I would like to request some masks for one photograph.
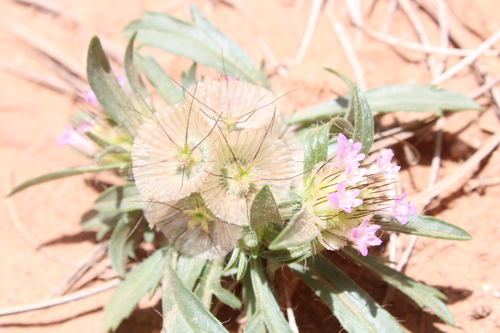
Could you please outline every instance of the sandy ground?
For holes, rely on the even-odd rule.
[[[198,5],[211,21],[245,50],[257,64],[265,57],[276,95],[288,94],[282,99],[284,108],[289,112],[330,99],[348,90],[341,81],[325,71],[324,67],[334,68],[353,78],[354,74],[326,12],[334,14],[330,18],[342,24],[358,58],[364,83],[358,80],[358,84],[368,89],[388,84],[429,83],[433,79],[424,53],[391,46],[364,35],[351,25],[344,1],[338,1],[319,15],[313,35],[301,61],[293,63],[308,21],[312,1],[297,0],[263,1],[235,1],[236,9],[220,1],[196,1]],[[410,332],[500,332],[500,231],[498,224],[500,189],[498,182],[500,156],[497,149],[468,175],[431,202],[425,213],[453,223],[467,230],[474,238],[469,242],[458,242],[419,238],[406,269],[407,275],[442,290],[449,298],[448,304],[458,328],[451,328],[398,294],[387,307]],[[49,297],[82,258],[95,247],[95,232],[81,232],[80,219],[98,193],[92,185],[93,177],[75,177],[32,188],[0,203],[0,251],[1,275],[0,309],[38,302]],[[5,69],[7,64],[50,79],[58,77],[32,48],[15,36],[25,32],[32,43],[39,43],[84,74],[86,49],[91,36],[97,33],[117,55],[123,54],[127,41],[120,32],[130,20],[139,18],[144,10],[166,12],[187,20],[189,13],[188,1],[169,1],[67,0],[41,1],[49,10],[26,6],[19,1],[1,0],[0,66]],[[62,80],[67,93],[60,93],[0,70],[0,187],[3,193],[22,181],[44,173],[89,162],[68,149],[55,147],[55,139],[64,129],[79,92]],[[0,318],[0,332],[103,332],[103,306],[112,293],[108,292],[53,308]],[[482,113],[470,111],[448,115],[444,127],[443,158],[439,172],[440,179],[457,171],[472,153],[485,144],[500,127],[490,95],[486,94],[477,100],[486,110]],[[446,0],[449,28],[466,48],[473,49],[500,28],[500,7],[495,0]],[[364,23],[378,32],[387,26],[389,35],[419,43],[419,38],[407,14],[399,7],[388,21],[391,0],[370,1],[362,1]],[[412,142],[421,155],[416,166],[405,162],[403,149],[397,148],[399,162],[403,165],[401,184],[405,191],[415,194],[425,190],[431,170],[435,132],[431,129]],[[300,284],[293,297],[297,322],[302,332],[336,332],[340,329],[318,301],[314,314],[301,310],[309,299],[316,299]],[[142,306],[117,330],[121,332],[160,332],[161,318],[154,311]],[[471,69],[465,69],[440,86],[468,95],[482,83]],[[410,2],[433,46],[440,43],[440,27],[420,8]],[[352,274],[380,302],[383,298],[386,285],[357,270]],[[176,77],[190,63],[159,53],[166,70]],[[499,57],[481,57],[483,68],[494,77],[500,74]],[[416,117],[412,113],[382,118],[385,126],[396,126]],[[236,313],[222,310],[220,320],[233,319],[228,325],[234,329]],[[447,70],[461,59],[451,56],[445,62]],[[400,246],[408,244],[408,238],[400,236]]]

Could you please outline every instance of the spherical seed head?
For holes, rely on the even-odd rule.
[[[155,113],[141,128],[133,146],[132,154],[134,178],[142,196],[146,198],[164,202],[176,201],[198,190],[207,174],[212,169],[214,162],[213,156],[217,148],[217,136],[202,117],[191,109],[191,103],[183,102]]]
[[[186,93],[186,99],[192,99],[193,108],[204,113],[211,124],[219,123],[223,129],[229,132],[250,129],[260,128],[270,125],[275,113],[280,112],[276,104],[277,98],[269,91],[262,87],[230,78],[222,81],[214,81],[208,80],[197,84],[189,88]]]
[[[169,203],[151,202],[144,211],[146,218],[152,227],[155,227],[164,234],[170,245],[174,247],[180,252],[184,254],[205,259],[213,259],[221,257],[225,255],[235,248],[241,235],[241,227],[227,223],[215,217],[211,211],[206,207],[203,200],[199,194],[194,193],[189,196],[178,201]]]
[[[225,133],[217,153],[213,170],[206,178],[200,192],[205,201],[207,206],[218,217],[233,224],[242,225],[249,225],[249,207],[256,193],[265,185],[269,186],[277,201],[281,200],[289,190],[293,178],[298,174],[297,165],[292,159],[287,146],[281,141],[275,138],[267,138],[266,131],[259,129]]]

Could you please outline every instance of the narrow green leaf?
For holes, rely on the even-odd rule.
[[[214,295],[223,303],[229,306],[234,309],[238,309],[242,307],[242,304],[240,300],[230,291],[220,286],[220,287],[214,289]]]
[[[253,292],[255,296],[256,307],[257,311],[249,318],[249,322],[257,320],[257,321],[262,320],[266,325],[268,333],[281,333],[292,332],[288,323],[281,312],[280,308],[275,299],[268,281],[260,258],[255,258],[250,260],[250,264],[251,268],[249,272],[251,279]],[[263,319],[256,319],[261,317]]]
[[[283,221],[281,217],[277,206],[276,201],[268,185],[265,185],[256,195],[251,205],[250,214],[250,225],[252,229],[254,229],[267,223],[274,222],[272,223],[283,224]]]
[[[384,332],[405,332],[393,317],[378,304],[363,290],[358,286],[350,278],[331,263],[331,262],[320,255],[307,259],[307,265],[296,263],[289,266],[328,306],[346,331],[352,333],[364,333],[371,332],[375,333]]]
[[[182,72],[181,75],[181,85],[186,89],[190,87],[195,84],[196,84],[197,80],[196,79],[196,72],[197,66],[196,62],[193,62],[193,63],[190,67],[187,72]]]
[[[179,254],[177,259],[176,266],[176,270],[178,275],[189,289],[193,289],[197,281],[201,275],[205,266],[208,262],[207,260],[188,256],[186,255]]]
[[[381,277],[385,281],[407,295],[421,307],[427,307],[431,310],[441,319],[445,322],[455,327],[453,318],[446,306],[440,299],[446,299],[446,296],[436,289],[418,282],[400,272],[389,267],[380,262],[379,258],[376,258],[370,255],[365,257],[357,254],[351,249],[347,248],[340,251],[345,255],[356,261],[363,266],[369,269]]]
[[[100,103],[106,110],[116,123],[124,128],[131,138],[135,137],[138,130],[144,119],[142,115],[137,112],[131,100],[123,90],[113,72],[99,40],[95,35],[91,40],[88,51],[87,60],[87,74],[90,85]]]
[[[352,138],[354,135],[354,131],[355,133],[354,127],[350,122],[343,118],[339,117],[334,117],[336,118],[332,118],[332,125],[330,129],[330,134],[337,133],[341,133],[345,134],[348,138]]]
[[[205,260],[186,256],[170,251],[167,260],[173,263],[176,261],[176,268],[178,275],[188,289],[192,290],[199,279],[207,261]],[[168,317],[164,317],[164,330],[165,328],[165,320],[168,320],[168,328],[165,332],[189,332],[190,330],[189,326],[186,320],[178,309],[174,296],[171,292],[171,286],[165,277],[163,285],[163,289],[162,306],[164,314],[169,314]],[[176,253],[177,258],[174,257]]]
[[[333,121],[330,122],[321,126],[314,128],[310,129],[307,134],[304,144],[304,157],[305,161],[304,166],[304,173],[305,171],[304,179],[307,179],[306,175],[309,174],[310,170],[318,163],[327,160],[328,144],[329,143],[330,129]]]
[[[359,153],[369,154],[370,150],[373,143],[374,133],[374,125],[373,116],[369,106],[362,92],[356,86],[353,89],[354,98],[353,102],[354,108],[354,116],[355,120],[354,129],[354,134],[352,138],[354,142],[362,142],[362,147]]]
[[[109,170],[118,170],[123,169],[129,167],[129,163],[118,163],[120,164],[101,165],[96,165],[80,166],[57,171],[45,174],[31,179],[22,183],[14,188],[6,197],[9,197],[16,193],[29,187],[53,180],[59,179],[71,176],[83,174],[88,173],[92,173]]]
[[[204,271],[196,288],[195,293],[209,310],[212,303],[212,296],[215,295],[222,302],[234,308],[238,308],[241,307],[241,302],[237,297],[226,289],[223,288],[220,283],[221,281],[223,258],[218,258],[220,259],[212,260],[206,264]]]
[[[95,143],[102,148],[107,148],[107,147],[112,145],[112,143],[107,141],[93,133],[92,131],[88,131],[84,133],[87,136]]]
[[[130,38],[126,49],[124,61],[125,72],[129,83],[138,105],[143,115],[148,115],[148,105],[143,101],[149,97],[149,92],[148,90],[142,81],[140,76],[135,66],[134,57],[134,50],[133,46],[135,39],[137,33],[135,31]]]
[[[122,158],[120,159],[126,160],[130,160],[130,151],[119,145],[109,145],[99,154],[94,157],[94,160],[96,164],[100,163],[102,158],[110,154],[118,154],[122,155]],[[127,155],[123,156],[125,153]]]
[[[253,316],[250,317],[244,328],[244,333],[268,333],[263,317],[263,316],[260,312],[256,312]]]
[[[346,96],[347,100],[348,100],[348,104],[344,118],[350,120],[350,115],[354,101],[353,96],[353,94],[355,86],[353,82],[346,76],[340,72],[330,68],[325,68],[325,70],[330,72],[336,75],[342,79],[347,85],[349,89],[350,93],[350,94]]]
[[[153,243],[155,238],[155,230],[150,228],[150,227],[148,223],[145,223],[145,229],[143,234],[143,238],[146,243]]]
[[[383,112],[404,111],[433,111],[438,112],[448,110],[452,111],[459,110],[481,110],[481,108],[474,100],[455,92],[439,88],[432,85],[425,84],[423,85],[395,85],[385,86],[366,91],[366,97],[372,110]]]
[[[223,326],[221,322],[216,319],[205,307],[198,297],[187,287],[179,277],[176,270],[173,269],[171,262],[168,258],[166,262],[165,279],[164,287],[165,289],[164,296],[173,300],[173,306],[168,311],[164,308],[164,316],[163,329],[166,333],[171,332],[181,332],[185,333],[192,332],[208,332],[212,333],[223,332],[228,332]],[[173,317],[182,318],[184,322],[178,327],[179,320],[172,321]]]
[[[241,49],[212,25],[193,4],[191,11],[193,23],[181,21],[166,14],[145,12],[143,19],[131,22],[125,29],[124,34],[129,37],[134,31],[138,31],[137,38],[141,44],[151,46],[192,60],[200,64],[214,69],[235,78],[240,78],[248,82],[265,86],[269,85],[266,77],[262,73],[255,69],[254,65],[248,55],[244,53]]]
[[[365,96],[372,111],[387,112],[401,111],[416,112],[430,111],[439,112],[447,110],[451,111],[468,110],[481,110],[481,108],[474,100],[455,92],[438,88],[432,85],[390,85],[369,90],[365,92]],[[350,95],[346,95],[335,100],[332,100],[308,107],[294,114],[288,118],[288,123],[292,125],[301,124],[308,124],[335,116],[343,114],[347,111]]]
[[[108,251],[108,255],[110,258],[111,264],[113,268],[122,279],[125,275],[125,267],[127,259],[127,247],[130,234],[135,225],[142,215],[142,211],[127,213],[123,214],[111,236]]]
[[[287,123],[291,125],[297,125],[302,124],[304,125],[309,124],[325,119],[329,119],[329,118],[342,115],[346,113],[348,106],[348,101],[345,97],[341,97],[335,100],[332,100],[308,107],[300,111],[293,114],[287,118]]]
[[[301,246],[293,248],[288,248],[281,250],[276,250],[264,251],[260,253],[260,256],[269,260],[282,263],[284,265],[286,265],[303,260],[314,254],[314,250],[310,242],[306,243]]]
[[[214,280],[220,280],[220,269],[218,272],[218,264],[220,264],[220,257],[218,260],[210,261],[206,264],[204,268],[203,273],[200,277],[199,283],[198,283],[194,292],[196,296],[200,299],[209,311],[212,303],[213,289],[214,284],[215,286]],[[219,274],[217,277],[217,272]]]
[[[304,206],[290,221],[283,231],[279,234],[269,246],[269,250],[283,250],[301,246],[312,241],[320,232],[313,220],[310,219],[315,214],[311,214]]]
[[[104,308],[104,321],[105,331],[115,330],[125,318],[129,316],[140,300],[150,288],[160,280],[163,272],[163,264],[164,250],[157,250],[154,254],[142,262],[129,273],[116,289],[108,302]]]
[[[386,215],[377,215],[374,216],[374,222],[382,226],[381,230],[394,231],[409,234],[443,239],[456,240],[469,240],[473,237],[464,230],[459,227],[436,218],[429,216],[416,215],[404,216],[409,221],[404,225],[398,222],[394,217]]]
[[[243,251],[240,251],[239,254],[238,264],[237,268],[237,272],[236,277],[239,282],[244,276],[247,270],[248,266],[248,261],[249,261],[247,257]]]
[[[140,195],[139,191],[133,182],[128,184],[117,186],[113,186],[107,189],[98,196],[94,203],[93,208],[100,212],[128,212],[138,210],[142,210],[145,202]]]
[[[96,240],[98,241],[102,240],[107,233],[112,230],[116,226],[122,215],[123,214],[118,212],[108,213],[103,213],[93,210],[91,210],[82,217],[81,226],[83,230],[87,230],[96,228],[98,230],[96,234]]]
[[[169,106],[180,102],[183,100],[183,95],[181,90],[170,77],[150,54],[147,54],[144,58],[137,54],[136,55],[136,62],[139,68],[153,86],[158,94]]]

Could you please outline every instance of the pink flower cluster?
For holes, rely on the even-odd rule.
[[[402,224],[408,223],[405,216],[415,214],[416,210],[409,201],[403,202],[406,193],[389,200],[393,200],[391,206],[382,208],[378,207],[374,208],[373,200],[372,196],[377,192],[372,190],[367,190],[371,195],[363,194],[362,191],[366,188],[370,189],[365,180],[380,174],[393,175],[399,171],[400,167],[391,163],[394,154],[389,148],[382,157],[377,157],[376,165],[370,169],[360,168],[360,162],[365,158],[365,154],[359,152],[363,145],[359,142],[354,143],[352,139],[347,139],[343,134],[339,134],[338,139],[338,147],[337,154],[333,161],[334,165],[338,168],[344,168],[346,179],[338,183],[336,191],[329,193],[326,197],[332,206],[345,212],[351,214],[356,207],[365,206],[355,213],[367,215],[363,212],[369,212],[375,209],[387,210],[392,215]],[[382,241],[374,234],[380,229],[380,225],[368,225],[370,217],[366,217],[361,224],[351,230],[348,234],[353,241],[357,243],[359,249],[362,255],[366,256],[368,252],[367,245],[375,246],[380,245]]]

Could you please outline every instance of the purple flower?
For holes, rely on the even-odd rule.
[[[409,200],[405,203],[401,202],[406,196],[408,194],[404,193],[399,196],[395,198],[395,202],[393,207],[392,207],[391,211],[395,218],[402,224],[406,224],[407,220],[404,216],[416,214],[416,208],[412,205],[411,205]]]
[[[382,227],[378,225],[372,225],[368,226],[369,217],[366,217],[362,223],[358,227],[353,229],[351,233],[352,238],[356,241],[359,249],[362,255],[365,256],[369,253],[366,245],[377,246],[382,243],[381,239],[375,236],[375,233]]]
[[[352,213],[352,208],[359,206],[363,204],[363,199],[355,199],[360,194],[360,190],[356,189],[345,191],[345,186],[342,182],[338,183],[337,192],[328,194],[327,197],[331,203],[348,213]]]
[[[341,132],[338,136],[338,142],[337,155],[335,158],[334,162],[338,167],[347,166],[347,168],[352,171],[359,167],[359,162],[365,158],[365,154],[358,154],[363,145],[359,142],[354,143],[352,139],[347,140],[347,139]]]
[[[377,164],[378,168],[388,174],[393,174],[399,171],[400,170],[400,166],[394,165],[391,163],[391,161],[394,155],[391,149],[388,149],[383,156],[384,157],[377,156]]]

